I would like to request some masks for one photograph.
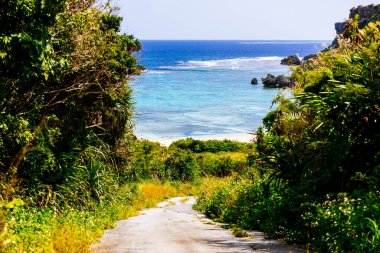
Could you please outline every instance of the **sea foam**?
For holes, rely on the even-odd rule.
[[[182,61],[178,62],[177,66],[162,66],[161,69],[176,70],[181,70],[202,69],[217,69],[242,70],[247,69],[245,70],[256,69],[262,67],[268,67],[273,66],[280,65],[280,62],[283,57],[275,56],[271,56],[267,57],[242,58],[225,59],[217,60],[191,60],[186,62]]]

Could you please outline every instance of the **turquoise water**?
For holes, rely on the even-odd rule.
[[[138,137],[147,138],[179,138],[191,136],[234,134],[253,132],[262,124],[262,119],[269,111],[272,105],[272,100],[279,93],[277,89],[264,88],[260,80],[257,86],[249,83],[254,76],[259,79],[270,73],[275,75],[284,74],[291,74],[288,66],[279,65],[282,58],[291,54],[299,54],[301,57],[322,50],[330,42],[322,41],[142,41],[144,48],[139,56],[141,64],[147,68],[147,72],[135,79],[132,83],[136,109],[136,123],[135,132]]]

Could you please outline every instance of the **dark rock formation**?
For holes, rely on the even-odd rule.
[[[373,22],[380,21],[380,4],[376,5],[372,4],[373,5],[363,6],[361,5],[357,7],[350,10],[349,19],[353,19],[357,13],[359,16],[359,28],[362,28],[366,26],[369,22]],[[348,21],[343,21],[345,22],[341,22],[335,23],[335,28],[336,32],[338,35],[343,34],[346,25]],[[335,39],[332,45],[334,46],[337,45],[337,39]]]
[[[267,77],[263,78],[262,77],[262,81],[264,85],[264,87],[277,88],[277,84],[276,77],[274,75],[268,74]]]
[[[258,82],[257,78],[253,78],[251,82],[252,85],[257,85],[258,83]]]
[[[359,17],[359,27],[362,28],[368,24],[370,22],[375,22],[380,20],[380,3],[379,5],[375,5],[371,4],[373,5],[363,6],[361,5],[357,7],[350,10],[349,19],[353,19],[358,13]],[[344,31],[345,25],[346,25],[348,21],[343,21],[345,22],[339,22],[335,24],[336,33],[341,35]]]
[[[292,78],[282,75],[278,76],[276,78],[277,87],[281,88],[283,87],[287,87],[291,86],[294,82]]]
[[[301,63],[301,61],[297,55],[292,55],[290,56],[289,56],[281,60],[281,64],[286,65],[300,65]]]
[[[351,8],[349,18],[353,19],[357,13],[359,16],[359,27],[362,28],[368,24],[370,22],[372,22],[380,20],[380,4],[378,5],[372,5],[374,4],[366,6],[361,6],[361,5],[356,8]]]
[[[308,56],[303,57],[303,63],[307,62],[307,61],[316,57],[318,56],[315,54],[309,54],[311,55],[306,55]]]
[[[337,34],[342,34],[344,31],[345,26],[347,21],[345,22],[339,22],[335,23],[335,29]]]
[[[264,85],[264,87],[271,88],[276,88],[289,87],[294,84],[294,80],[289,77],[282,75],[275,77],[274,75],[268,74],[267,77],[261,79]]]

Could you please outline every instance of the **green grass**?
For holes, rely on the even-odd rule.
[[[91,210],[80,210],[67,208],[60,210],[51,207],[45,208],[18,206],[11,209],[7,217],[9,227],[8,231],[4,230],[0,235],[0,252],[89,252],[91,244],[95,243],[103,234],[105,229],[112,228],[117,220],[120,220],[137,215],[139,210],[154,206],[161,201],[167,198],[178,196],[192,195],[196,192],[194,185],[183,183],[164,183],[153,181],[142,183],[133,188],[127,185],[117,192],[117,200],[112,202],[106,202],[98,204]]]

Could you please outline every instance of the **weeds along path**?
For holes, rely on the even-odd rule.
[[[231,232],[216,225],[202,215],[191,208],[196,201],[194,197],[180,197],[178,198],[173,198],[161,203],[155,208],[145,210],[141,212],[139,216],[133,217],[127,220],[119,221],[115,228],[107,231],[98,244],[94,245],[91,250],[92,253],[114,252],[121,253],[182,253],[234,253],[257,252],[303,252],[302,250],[296,249],[283,245],[277,241],[265,240],[261,234],[257,234],[250,238],[238,238],[233,236]]]

